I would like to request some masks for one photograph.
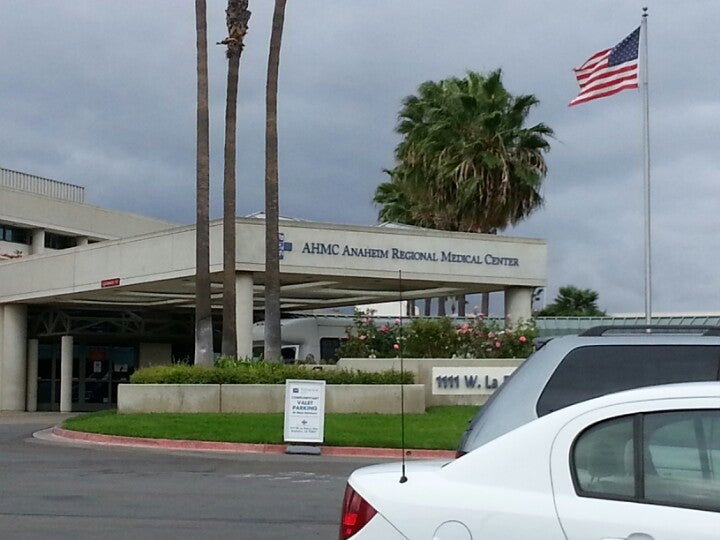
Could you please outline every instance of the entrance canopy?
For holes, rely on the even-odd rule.
[[[281,306],[283,310],[306,310],[405,299],[422,298],[496,291],[519,287],[532,289],[546,285],[547,245],[543,240],[404,228],[347,226],[294,221],[281,221],[279,242],[281,279]],[[119,240],[107,241],[0,262],[0,304],[11,303],[75,306],[193,308],[195,296],[195,226],[187,226]],[[264,309],[264,221],[256,219],[237,219],[236,272],[252,279],[253,310]],[[219,309],[222,298],[222,222],[211,223],[210,254],[213,306]]]

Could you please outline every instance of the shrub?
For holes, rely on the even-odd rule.
[[[396,357],[400,346],[401,320],[397,319],[389,324],[383,323],[378,326],[371,313],[365,314],[356,310],[354,325],[347,329],[348,338],[337,350],[337,357],[358,357],[387,358]]]
[[[446,317],[433,319],[415,318],[403,326],[398,318],[392,325],[379,322],[370,315],[356,311],[355,324],[347,329],[347,339],[338,350],[338,357],[373,358],[398,357],[401,351],[405,357],[416,358],[526,358],[533,351],[533,340],[539,335],[533,321],[521,321],[513,325],[510,319],[489,321],[479,314],[461,324],[457,321]]]
[[[138,384],[284,384],[286,379],[300,379],[323,380],[330,384],[411,384],[415,381],[412,373],[406,372],[401,376],[400,372],[392,370],[383,372],[364,372],[345,370],[333,370],[311,369],[300,366],[258,362],[239,362],[221,362],[220,366],[210,367],[179,365],[156,366],[139,369],[131,377],[131,383]]]
[[[411,321],[403,335],[403,355],[412,358],[450,358],[455,353],[457,337],[455,325],[449,318],[431,319],[418,318]]]
[[[526,358],[533,351],[533,340],[539,335],[533,321],[521,321],[513,326],[508,318],[502,323],[498,321],[486,321],[482,316],[478,316],[474,320],[464,323],[457,328],[457,345],[456,356],[467,358]]]

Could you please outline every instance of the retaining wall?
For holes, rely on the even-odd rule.
[[[427,406],[452,405],[483,405],[489,398],[493,391],[469,391],[463,394],[464,388],[458,388],[456,393],[449,394],[441,393],[448,391],[439,388],[435,377],[445,369],[449,374],[455,368],[477,368],[477,373],[482,374],[486,368],[488,373],[495,373],[499,367],[507,370],[508,375],[523,363],[525,359],[460,359],[454,358],[430,359],[404,358],[403,363],[403,370],[414,373],[416,383],[424,385],[425,391],[425,402]],[[337,363],[335,369],[349,369],[363,371],[379,372],[389,370],[400,371],[400,358],[342,358]],[[433,368],[441,368],[436,370],[433,375]]]
[[[118,389],[118,413],[157,412],[162,413],[284,413],[285,385],[254,385],[148,384],[119,384]],[[326,398],[325,409],[327,413],[366,413],[399,414],[401,389],[400,385],[326,385]],[[424,384],[403,385],[405,413],[423,413],[426,409]]]

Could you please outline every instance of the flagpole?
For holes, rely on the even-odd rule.
[[[645,194],[644,200],[645,218],[645,244],[644,248],[645,258],[645,314],[646,324],[651,324],[652,312],[652,284],[651,261],[651,201],[650,178],[650,149],[648,71],[647,17],[648,8],[644,6],[641,22],[641,57],[640,61],[642,92],[643,122],[643,171]]]

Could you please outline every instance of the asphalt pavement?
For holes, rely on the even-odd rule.
[[[339,512],[347,477],[356,467],[388,460],[378,459],[293,455],[269,453],[191,450],[110,445],[71,440],[53,435],[50,430],[62,421],[63,415],[42,413],[22,414],[0,413],[0,538],[15,540],[44,540],[49,539],[96,540],[173,538],[178,540],[239,538],[244,539],[337,538]]]
[[[55,413],[0,413],[0,538],[16,540],[65,539],[71,540],[148,539],[171,538],[175,540],[236,538],[245,539],[336,538],[341,501],[347,477],[355,468],[389,459],[385,458],[291,455],[270,452],[153,447],[80,440],[54,435],[52,430],[68,416]]]

